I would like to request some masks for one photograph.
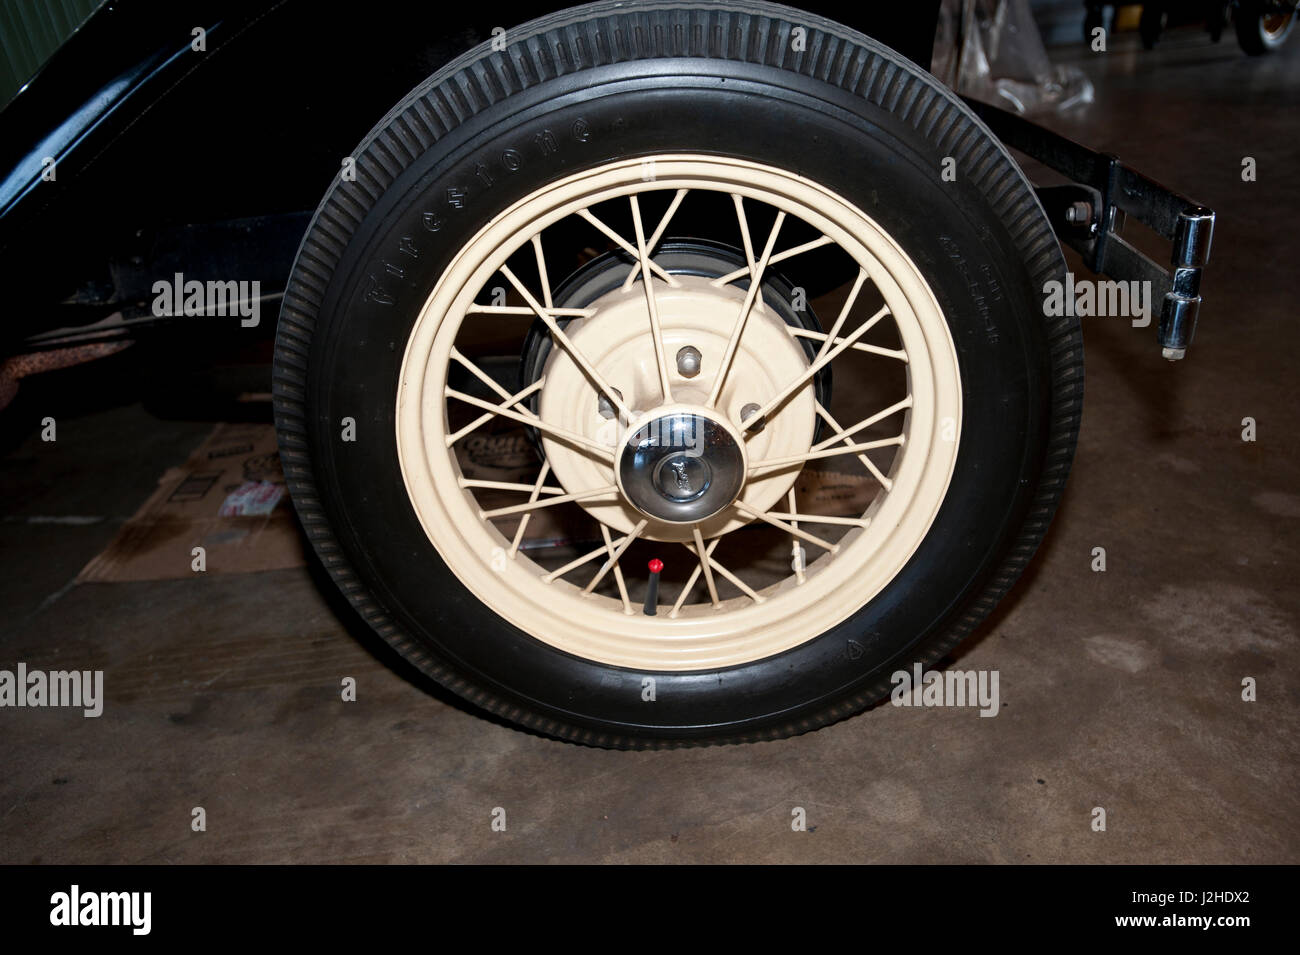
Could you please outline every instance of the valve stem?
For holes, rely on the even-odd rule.
[[[660,574],[664,566],[662,561],[656,558],[649,561],[648,566],[650,574],[644,605],[644,614],[652,616],[657,615],[657,608]]]

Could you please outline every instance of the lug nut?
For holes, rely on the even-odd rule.
[[[685,346],[678,351],[676,358],[678,371],[681,376],[687,378],[692,378],[698,375],[701,369],[702,361],[701,351],[692,346]]]
[[[746,422],[761,410],[761,406],[756,403],[751,402],[743,406],[740,413],[742,423]],[[765,416],[758,420],[751,426],[747,426],[746,430],[752,431],[756,433],[762,431],[765,426]]]
[[[597,409],[600,416],[606,419],[612,419],[616,417],[617,411],[615,407],[608,397],[603,393],[598,396]],[[623,400],[623,393],[614,387],[611,391],[617,396],[620,401]]]

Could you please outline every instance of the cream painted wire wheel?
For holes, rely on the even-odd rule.
[[[663,155],[611,163],[548,184],[516,203],[465,244],[420,311],[406,349],[396,401],[396,435],[404,480],[420,522],[447,565],[474,595],[522,630],[565,652],[606,664],[655,671],[735,666],[781,653],[842,622],[893,579],[925,536],[948,488],[960,434],[961,391],[955,348],[936,301],[915,265],[879,226],[841,197],[797,175],[753,162],[709,156]],[[700,469],[722,470],[714,458],[740,445],[748,467],[740,493],[695,521],[638,509],[619,480],[615,461],[626,442],[676,407],[700,409],[697,419],[729,424],[737,440],[699,453]],[[834,244],[859,268],[828,333],[804,332],[733,283]],[[548,236],[567,221],[587,222],[592,236],[639,255],[617,270],[619,286],[579,310],[554,302],[546,254]],[[711,198],[734,206],[736,220],[719,231],[745,250],[747,266],[709,278],[654,274],[655,253],[678,215],[688,222],[696,202]],[[475,362],[465,341],[528,312],[553,328],[550,359],[541,378],[512,393]],[[862,409],[862,417],[840,422],[814,398],[813,376],[837,357],[863,354],[901,366],[901,387]],[[461,445],[493,424],[530,424],[543,434],[544,453],[512,483],[465,475]],[[726,535],[750,532],[756,523],[788,537],[789,567],[763,568],[761,579],[713,556]],[[599,526],[595,547],[547,539],[528,549],[528,517],[548,515],[555,504],[585,508]],[[858,482],[861,509],[804,505],[795,490],[806,464],[850,464],[831,473]],[[654,559],[686,569],[661,606],[645,607],[649,561],[630,561],[628,552],[636,541],[658,541]],[[505,264],[525,248],[537,261],[530,283]],[[686,347],[702,354],[688,378],[673,358]],[[621,236],[605,219],[625,206],[634,228]],[[664,494],[646,474],[650,496],[672,507],[681,477]],[[797,220],[810,239],[780,243],[782,229]],[[890,348],[867,340],[882,322],[891,324]],[[600,414],[601,397],[630,406],[612,419]],[[755,404],[762,429],[746,429],[742,411]],[[756,235],[750,223],[775,208],[771,227]],[[811,361],[798,337],[802,331],[820,346]],[[650,222],[640,213],[657,197],[663,211]],[[491,304],[493,288],[512,292],[508,304]],[[471,420],[454,428],[455,413],[468,410]],[[557,550],[565,556],[545,563],[533,559]],[[538,392],[541,415],[525,403]],[[830,424],[813,443],[818,418]],[[470,372],[457,389],[454,370]]]
[[[1081,351],[1076,320],[1045,315],[1043,284],[1063,276],[1063,258],[1032,190],[1010,156],[948,90],[874,41],[820,18],[772,5],[650,3],[582,6],[509,31],[506,51],[479,47],[433,76],[393,109],[355,151],[357,178],[332,185],[307,232],[286,294],[277,341],[275,397],[282,456],[294,500],[321,562],[364,619],[416,668],[470,703],[546,735],[598,745],[634,747],[773,738],[806,731],[855,713],[887,695],[894,670],[932,664],[975,627],[1022,570],[1046,529],[1070,467],[1081,398]],[[652,616],[645,613],[652,558],[663,561]],[[796,26],[808,51],[790,52]]]

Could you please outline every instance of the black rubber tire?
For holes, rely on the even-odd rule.
[[[1239,44],[1248,55],[1261,55],[1275,51],[1281,48],[1294,29],[1297,17],[1293,15],[1285,30],[1274,36],[1270,36],[1264,29],[1263,19],[1268,11],[1268,5],[1262,0],[1240,0],[1234,14],[1234,26]]]
[[[439,71],[395,107],[356,149],[356,181],[335,181],[308,228],[285,297],[276,341],[275,413],[285,474],[306,532],[336,584],[378,633],[431,678],[480,707],[541,734],[593,745],[632,748],[770,739],[805,732],[854,714],[887,695],[893,670],[940,659],[984,618],[1022,572],[1048,528],[1072,460],[1082,401],[1082,343],[1077,319],[1044,316],[1043,283],[1064,277],[1064,258],[1036,196],[1013,159],[963,103],[925,72],[878,43],[824,19],[770,3],[598,3],[565,11],[508,31],[509,49],[497,54],[485,43]],[[422,531],[409,502],[395,455],[394,400],[407,333],[447,259],[496,212],[546,182],[607,160],[683,149],[740,156],[795,170],[844,194],[890,231],[926,275],[951,327],[963,380],[963,426],[952,485],[928,536],[897,578],[844,623],[783,654],[722,671],[658,673],[656,703],[641,701],[642,673],[571,657],[508,625],[458,583]],[[420,256],[400,280],[384,272],[394,240],[418,237]],[[445,210],[448,186],[464,191],[447,227],[431,234],[421,226],[424,210]],[[584,134],[562,137],[555,151],[527,150],[541,127]],[[498,160],[506,146],[524,151],[529,161],[510,172]],[[343,415],[356,417],[357,441],[338,441]],[[957,182],[940,181],[942,158],[956,159]],[[791,50],[793,26],[806,29],[806,52]],[[493,184],[474,174],[481,163]]]

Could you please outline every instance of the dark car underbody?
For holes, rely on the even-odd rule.
[[[103,5],[0,113],[0,249],[9,293],[0,349],[5,354],[42,352],[45,367],[100,355],[104,345],[179,321],[155,307],[154,284],[180,275],[199,281],[219,279],[240,295],[257,297],[260,314],[273,315],[312,211],[356,143],[405,93],[434,71],[501,29],[566,6],[514,0],[485,10],[373,0],[343,16],[303,0],[262,3],[222,0],[177,4],[160,0],[118,0]],[[1181,358],[1194,332],[1201,270],[1208,256],[1214,214],[1118,162],[992,107],[972,104],[1003,142],[1063,174],[1070,182],[1038,190],[1060,240],[1081,252],[1089,269],[1121,279],[1149,281],[1160,305],[1159,342],[1167,358]],[[928,67],[939,0],[902,6],[815,1],[799,4],[859,30]],[[1118,235],[1128,214],[1173,243],[1168,265],[1155,262]],[[223,318],[249,326],[247,301]]]

